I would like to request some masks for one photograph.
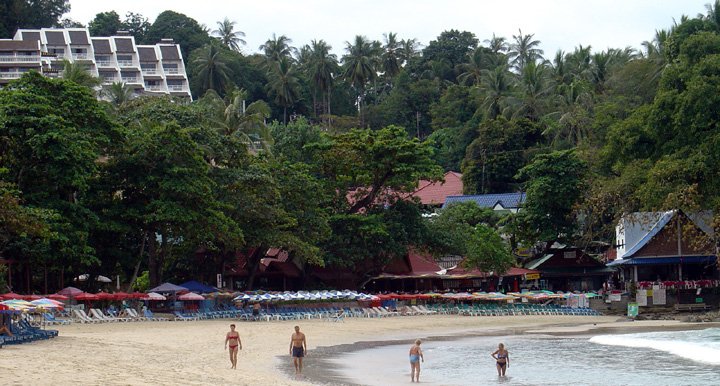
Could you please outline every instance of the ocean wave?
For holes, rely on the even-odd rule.
[[[589,342],[604,345],[630,347],[633,348],[645,348],[657,350],[669,353],[680,357],[707,364],[720,365],[720,347],[716,344],[708,345],[708,342],[689,342],[684,340],[672,339],[659,339],[655,337],[638,337],[639,334],[632,334],[635,336],[621,335],[601,335],[592,337]]]

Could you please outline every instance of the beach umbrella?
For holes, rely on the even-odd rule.
[[[108,300],[114,300],[114,295],[106,292],[99,292],[95,295],[97,296],[97,300],[107,301]]]
[[[68,300],[69,298],[69,297],[64,295],[58,294],[49,294],[51,295],[47,295],[46,298],[59,301]]]
[[[31,301],[41,299],[42,297],[38,295],[32,294],[28,294],[30,295],[23,295],[22,298],[24,300]]]
[[[23,299],[23,295],[21,295],[11,292],[8,293],[0,295],[0,299],[6,300],[17,299]]]
[[[38,308],[49,309],[62,309],[64,308],[62,303],[45,298],[41,298],[41,299],[31,301],[31,302],[34,306]]]
[[[78,300],[83,301],[87,301],[98,300],[98,296],[94,294],[84,292],[74,296],[75,299]]]
[[[97,275],[94,281],[106,283],[111,283],[112,281],[111,279],[105,276],[101,275]],[[74,277],[74,281],[85,281],[89,280],[90,276],[89,274],[82,274],[75,278]]]
[[[178,297],[178,300],[185,301],[198,301],[205,300],[205,298],[204,297],[200,295],[195,293],[189,292]]]
[[[113,295],[114,300],[124,300],[130,298],[131,296],[130,294],[123,292],[115,292]]]
[[[6,300],[1,303],[7,306],[11,309],[17,311],[29,311],[35,308],[35,305],[27,301],[20,299],[14,299],[10,300]]]
[[[139,300],[144,300],[148,299],[148,294],[139,292],[135,292],[128,294],[129,296],[129,298]]]
[[[153,292],[151,292],[147,294],[147,300],[154,301],[163,301],[167,299],[166,297],[160,294]]]
[[[72,297],[79,294],[83,293],[83,291],[77,288],[73,287],[67,287],[57,292],[57,294]]]

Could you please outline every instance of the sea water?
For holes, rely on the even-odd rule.
[[[442,385],[475,385],[496,384],[519,385],[627,385],[650,386],[673,385],[720,385],[720,328],[711,328],[702,330],[603,335],[579,337],[562,337],[531,335],[518,335],[498,337],[476,337],[445,341],[428,340],[421,345],[426,360],[421,365],[421,383]],[[350,382],[366,385],[386,385],[409,384],[410,371],[408,352],[413,342],[402,345],[383,346],[344,354],[334,360],[340,371]],[[490,355],[502,341],[511,357],[506,379],[498,377],[495,362]]]

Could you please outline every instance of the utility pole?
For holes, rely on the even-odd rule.
[[[420,141],[420,134],[419,125],[420,115],[419,111],[416,111],[416,127],[417,137]]]

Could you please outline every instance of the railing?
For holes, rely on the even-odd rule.
[[[96,60],[97,66],[100,67],[114,67],[114,62],[106,60]]]
[[[146,85],[144,86],[147,91],[163,91],[163,87],[160,85]]]
[[[168,85],[168,90],[173,91],[184,91],[184,86],[182,85]]]
[[[131,67],[135,66],[133,61],[131,60],[118,60],[118,63],[120,67]]]
[[[138,78],[136,77],[122,77],[122,82],[127,83],[138,83]]]
[[[153,75],[158,73],[157,69],[153,68],[141,68],[143,74],[149,75]]]
[[[72,56],[74,60],[88,60],[89,58],[87,53],[72,53]]]
[[[15,62],[39,62],[40,60],[40,56],[32,55],[34,56],[22,55],[0,55],[0,62],[4,63]]]
[[[178,68],[164,68],[164,72],[167,74],[172,75],[176,75],[181,74],[181,73]]]
[[[104,84],[111,84],[115,82],[117,82],[118,78],[116,77],[101,77],[103,85]]]
[[[21,77],[23,73],[19,72],[0,72],[0,79],[17,79]]]

